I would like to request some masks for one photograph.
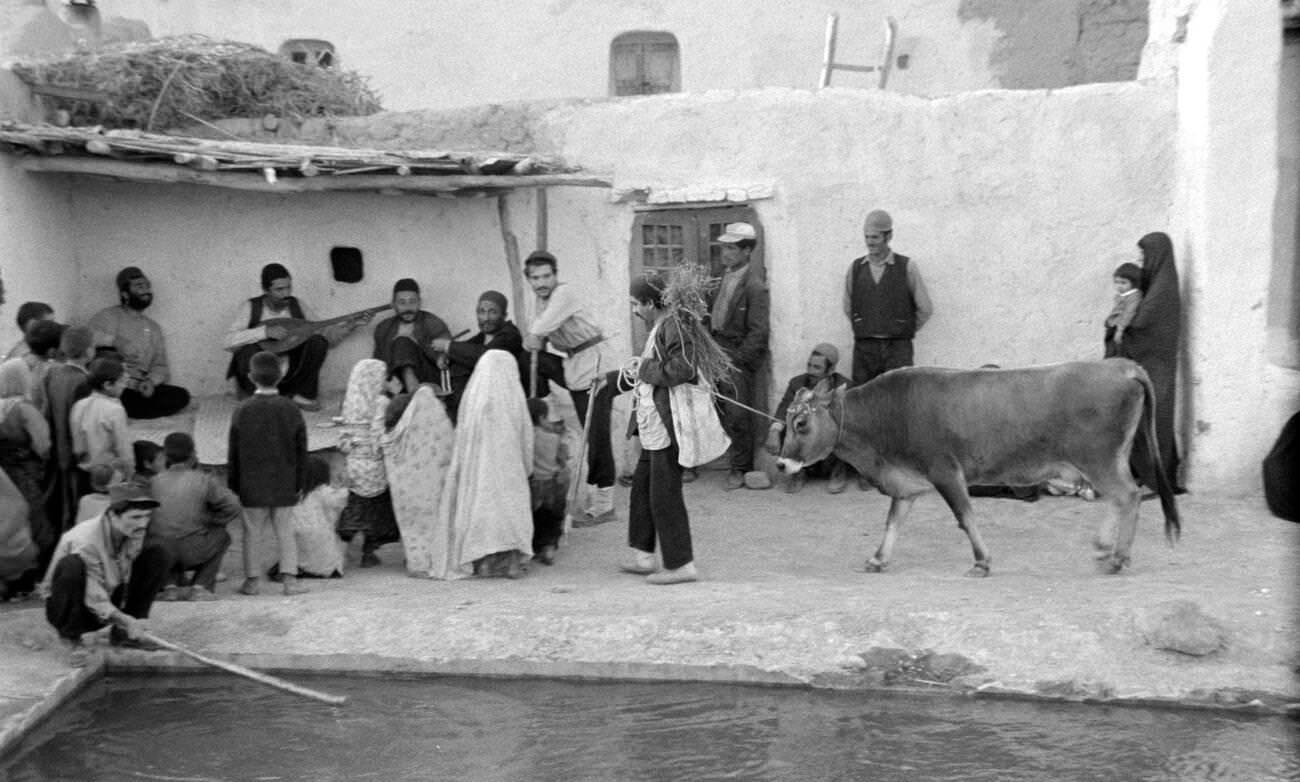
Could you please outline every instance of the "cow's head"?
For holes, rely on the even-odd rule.
[[[840,428],[839,419],[832,415],[831,407],[842,416],[845,388],[841,387],[832,391],[799,390],[788,408],[785,424],[785,438],[778,463],[778,469],[783,472],[796,473],[806,466],[828,457],[836,446]]]

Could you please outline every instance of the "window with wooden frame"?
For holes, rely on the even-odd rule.
[[[610,93],[615,96],[645,95],[680,91],[680,75],[679,48],[675,36],[666,32],[637,31],[625,33],[616,37],[611,44],[610,59]]]
[[[728,223],[747,222],[754,226],[757,234],[757,244],[752,253],[750,263],[763,279],[766,275],[763,253],[764,247],[763,231],[753,208],[747,205],[709,205],[694,208],[648,209],[638,212],[634,221],[630,247],[630,278],[634,279],[646,271],[657,271],[665,275],[683,263],[707,266],[711,276],[720,277],[723,273],[721,246],[717,241]],[[639,352],[644,344],[646,332],[638,319],[633,318],[632,331],[634,345]]]
[[[333,68],[337,66],[337,58],[334,45],[327,41],[316,39],[291,39],[282,44],[279,52],[293,62],[318,66],[324,68]]]

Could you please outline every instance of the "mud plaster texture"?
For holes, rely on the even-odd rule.
[[[969,579],[970,549],[937,495],[918,500],[887,573],[867,575],[861,566],[879,542],[888,499],[856,488],[831,496],[816,479],[794,496],[780,490],[724,492],[722,471],[707,471],[686,488],[701,582],[660,588],[614,570],[625,549],[627,490],[618,488],[619,522],[571,531],[553,568],[536,565],[522,580],[427,581],[405,576],[399,545],[380,549],[381,568],[355,569],[359,549],[354,542],[345,578],[310,582],[311,594],[286,599],[269,583],[258,598],[234,595],[240,576],[235,548],[216,603],[158,603],[149,624],[163,638],[212,655],[280,671],[400,672],[730,681],[855,689],[910,688],[953,694],[1002,694],[1080,701],[1159,703],[1280,711],[1300,704],[1294,590],[1300,526],[1271,518],[1259,502],[1184,496],[1184,539],[1173,549],[1164,543],[1157,503],[1145,502],[1131,570],[1113,577],[1095,571],[1089,546],[1103,507],[1074,498],[1045,498],[1035,503],[990,499],[975,500],[994,565],[990,579]],[[0,747],[8,744],[93,671],[69,669],[37,602],[0,606]],[[1171,616],[1204,617],[1193,642],[1216,632],[1202,657],[1161,650]],[[112,651],[98,638],[93,648],[110,669],[191,666],[177,654]]]

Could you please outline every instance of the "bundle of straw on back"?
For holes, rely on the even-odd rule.
[[[709,276],[708,269],[701,265],[684,264],[674,268],[668,275],[663,292],[664,305],[683,333],[690,352],[687,358],[701,376],[714,384],[728,381],[737,369],[732,361],[712,336],[704,323],[709,312],[708,297],[720,284],[719,278]]]
[[[248,44],[210,39],[200,35],[186,35],[99,49],[51,59],[21,61],[12,65],[14,72],[29,84],[81,89],[101,94],[103,103],[49,97],[51,108],[68,110],[72,124],[144,129],[173,128],[200,120],[261,117],[268,114],[294,118],[368,115],[382,110],[379,99],[361,74],[299,63]]]

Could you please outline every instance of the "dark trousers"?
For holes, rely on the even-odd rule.
[[[617,383],[618,371],[613,371],[605,374],[603,384],[593,398],[590,389],[572,390],[568,388],[564,376],[562,360],[554,354],[545,353],[539,354],[538,369],[538,395],[543,396],[542,387],[545,382],[553,382],[569,391],[580,425],[585,425],[589,410],[591,418],[586,449],[586,459],[588,468],[587,483],[602,488],[612,487],[615,483],[616,469],[611,438],[610,420],[613,398],[618,395]],[[529,371],[529,355],[526,351],[521,358],[521,368],[527,378]]]
[[[413,339],[404,336],[394,337],[390,345],[390,363],[388,369],[390,375],[397,375],[404,369],[409,368],[414,370],[419,383],[440,383],[440,371],[436,364],[419,346]],[[413,393],[416,389],[406,389]]]
[[[79,555],[69,554],[58,561],[52,575],[50,593],[45,605],[46,617],[60,637],[71,640],[79,639],[82,634],[100,629],[106,624],[85,606],[86,565]],[[170,556],[164,547],[155,544],[145,546],[134,561],[129,581],[115,589],[111,596],[113,604],[132,617],[143,619],[148,617],[153,602],[166,579],[171,563]]]
[[[729,449],[730,459],[730,467],[732,471],[748,472],[753,469],[754,453],[753,414],[748,410],[726,401],[719,400],[718,407],[723,428],[732,441]],[[717,383],[717,392],[721,395],[755,408],[753,397],[755,385],[755,373],[739,368],[727,381]]]
[[[661,450],[642,450],[633,477],[629,514],[629,546],[649,554],[655,551],[657,538],[665,568],[675,569],[693,561],[693,551],[688,517],[682,492],[682,469],[678,462],[678,449],[675,444]]]
[[[563,533],[563,524],[566,512],[567,483],[553,478],[544,480],[530,479],[530,490],[532,498],[532,513],[534,529],[532,544],[535,553],[545,546],[557,546]]]
[[[222,560],[231,543],[231,536],[224,527],[212,526],[179,538],[147,538],[146,545],[157,544],[166,549],[172,561],[165,584],[202,586],[209,591],[214,591],[217,577]],[[187,584],[185,580],[185,572],[195,570],[194,578]]]
[[[150,419],[174,415],[187,407],[191,399],[190,393],[184,388],[166,384],[160,384],[154,388],[152,396],[147,397],[133,389],[123,389],[120,399],[128,417],[134,419]]]
[[[287,352],[290,368],[277,387],[282,395],[298,395],[308,399],[317,399],[319,391],[319,375],[329,349],[328,341],[322,335],[313,335],[298,347]],[[241,346],[234,354],[231,371],[240,389],[246,394],[252,394],[256,388],[248,377],[252,357],[262,350],[258,344]]]
[[[852,367],[852,385],[856,386],[865,383],[889,370],[913,365],[913,344],[911,339],[857,338],[854,343]]]

